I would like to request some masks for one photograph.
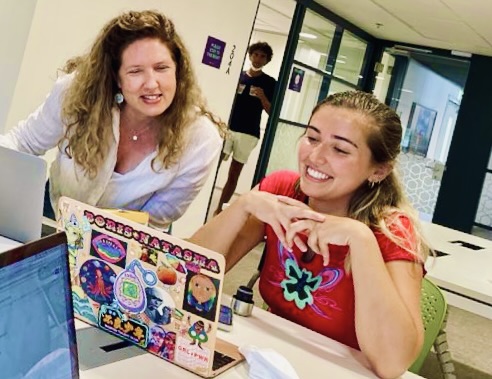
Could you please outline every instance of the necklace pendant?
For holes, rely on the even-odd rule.
[[[137,141],[138,140],[138,136],[137,135],[133,135],[132,138],[133,141]]]

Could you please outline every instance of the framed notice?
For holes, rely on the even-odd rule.
[[[426,156],[432,134],[433,129],[437,115],[437,111],[423,106],[415,102],[413,102],[411,110],[409,120],[404,140],[406,146],[403,146],[404,150],[424,157]]]
[[[298,92],[301,92],[302,85],[305,72],[305,71],[299,68],[295,67],[293,67],[288,89]]]

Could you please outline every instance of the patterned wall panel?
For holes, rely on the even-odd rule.
[[[487,173],[485,179],[479,204],[476,216],[475,221],[480,224],[492,227],[492,174]]]
[[[432,168],[434,164],[434,160],[407,153],[401,153],[397,168],[403,183],[406,194],[412,204],[421,214],[423,218],[431,220],[434,211],[441,182],[432,178]]]

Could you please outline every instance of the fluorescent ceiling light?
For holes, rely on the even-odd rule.
[[[302,32],[298,35],[301,37],[311,39],[317,39],[317,36],[313,34]]]
[[[336,62],[341,64],[345,64],[347,62],[345,60],[341,59],[336,59]]]

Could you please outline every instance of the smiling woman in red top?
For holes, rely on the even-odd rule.
[[[201,228],[192,238],[193,242],[225,254],[229,269],[266,236],[266,255],[260,278],[260,292],[272,312],[362,351],[366,356],[377,375],[386,378],[397,377],[411,365],[420,351],[423,340],[423,328],[420,310],[420,293],[424,262],[429,250],[422,238],[414,212],[404,196],[393,167],[399,153],[402,131],[400,120],[394,111],[368,93],[352,91],[332,95],[316,106],[298,148],[299,173],[280,171],[267,176],[255,189],[242,196],[223,212]]]

